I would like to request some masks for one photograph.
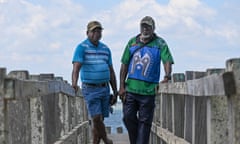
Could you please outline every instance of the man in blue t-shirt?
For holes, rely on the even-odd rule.
[[[108,139],[105,129],[105,126],[103,122],[104,118],[109,116],[109,101],[111,105],[116,103],[118,94],[117,89],[115,73],[112,64],[112,58],[110,49],[103,43],[100,40],[102,36],[102,31],[103,29],[101,25],[98,21],[90,21],[87,26],[87,39],[80,43],[76,48],[73,57],[72,64],[73,62],[72,81],[72,86],[77,92],[78,88],[77,83],[78,83],[79,73],[80,71],[80,75],[82,83],[82,93],[86,102],[89,113],[92,119],[93,129],[92,128],[93,140],[93,144],[99,144],[101,139],[103,140],[105,144],[113,144],[112,140]],[[109,82],[113,92],[113,96],[110,100],[110,93]]]

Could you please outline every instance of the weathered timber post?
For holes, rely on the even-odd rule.
[[[119,134],[123,133],[123,128],[121,127],[117,127],[117,132],[118,134],[121,133]]]
[[[172,76],[172,82],[185,82],[186,78],[185,80],[185,74],[183,73],[174,73]]]
[[[4,95],[5,115],[4,113],[5,121],[5,129],[8,133],[5,135],[6,143],[10,144],[17,143],[31,143],[31,121],[30,116],[31,118],[30,112],[31,112],[30,108],[29,93],[33,89],[27,89],[30,87],[27,87],[28,84],[33,85],[29,83],[25,83],[24,79],[25,80],[28,79],[28,75],[29,77],[28,71],[24,71],[20,70],[22,71],[13,71],[8,74],[4,80]]]
[[[227,113],[227,97],[225,96],[216,96],[218,95],[214,96],[207,97],[207,144],[227,144],[228,139],[227,125],[228,120]],[[225,69],[219,69],[221,68],[217,69],[207,69],[207,75],[218,74],[218,75],[222,75],[225,71]],[[212,91],[216,90],[213,87]]]
[[[208,73],[205,75],[218,74],[223,74],[225,71],[225,69],[221,68],[210,68],[212,69],[207,69],[206,73]]]
[[[6,68],[0,68],[0,143],[2,144],[6,144],[6,140],[5,138],[6,132],[4,126],[5,121],[4,112],[5,112],[4,109],[5,108],[4,101],[4,87],[3,89],[4,85],[4,80],[6,76]]]
[[[202,99],[194,97],[195,96],[187,96],[185,100],[185,122],[185,129],[184,138],[189,142],[192,144],[199,144],[199,143],[197,142],[201,140],[206,141],[206,137],[201,137],[199,132],[205,132],[203,131],[197,131],[199,130],[203,130],[204,127],[202,127],[201,123],[195,121],[198,120],[203,119],[203,121],[200,121],[204,123],[207,120],[203,118],[205,117],[201,117],[201,114],[204,113],[200,110],[205,110],[200,108],[204,107]],[[185,77],[187,82],[187,80],[189,80],[198,79],[203,77],[207,74],[205,72],[187,71],[186,72]],[[200,144],[203,144],[201,142]]]
[[[234,83],[231,84],[235,86],[235,93],[233,90],[233,94],[229,94],[228,97],[228,114],[230,119],[229,120],[228,127],[229,125],[229,144],[235,144],[240,143],[240,58],[234,58],[236,59],[231,59],[227,60],[226,65],[226,71],[231,72],[233,72],[233,75]]]
[[[49,74],[45,73],[46,74],[40,74],[39,77],[40,82],[41,81],[54,80],[54,74],[50,73]]]
[[[173,109],[172,113],[173,117],[173,131],[176,137],[177,136],[183,138],[184,136],[184,124],[185,108],[185,95],[180,95],[174,94],[172,97],[172,103]],[[178,74],[173,74],[173,83],[178,82],[183,82],[185,81],[185,77],[184,73],[176,73]]]
[[[14,78],[22,80],[26,80],[29,79],[29,72],[25,70],[20,70],[16,71],[11,71],[8,75],[8,77]]]
[[[33,76],[29,75],[28,71],[21,70],[19,71],[12,71],[6,76],[6,68],[0,68],[0,144],[13,144],[17,143],[22,144],[43,144],[56,142],[58,144],[75,144],[77,143],[88,144],[88,125],[86,108],[80,93],[77,96],[70,85],[60,79],[56,79],[53,74],[42,74]]]
[[[161,96],[160,99],[160,106],[161,104],[160,111],[161,111],[160,114],[161,122],[160,127],[168,131],[169,132],[174,133],[174,126],[173,121],[174,123],[173,118],[174,120],[173,113],[173,94],[161,93],[160,96]],[[165,139],[164,140],[160,140],[161,144],[165,144],[168,142],[164,142],[167,140]],[[169,81],[169,83],[172,83],[172,81]],[[167,84],[166,84],[167,86],[169,85]],[[165,138],[167,137],[163,137]]]
[[[2,92],[3,87],[3,83],[4,79],[6,76],[6,68],[1,68],[0,66],[0,92]]]
[[[155,105],[154,115],[153,120],[153,124],[155,124],[159,126],[161,126],[162,122],[161,117],[162,119],[161,114],[161,97],[159,93],[158,94],[158,90],[156,90]],[[157,135],[156,132],[157,132],[157,128],[153,126],[152,125],[153,132],[151,132],[150,139],[150,144],[154,144],[156,143],[161,144],[160,140]]]

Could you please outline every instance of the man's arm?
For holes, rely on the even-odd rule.
[[[75,90],[76,93],[78,89],[77,83],[78,83],[79,76],[79,72],[81,67],[81,63],[77,62],[73,62],[72,78],[72,86]]]
[[[117,101],[118,92],[117,89],[117,85],[115,72],[113,68],[113,66],[108,67],[110,68],[110,84],[112,88],[113,94],[114,97],[111,99],[111,105],[115,104]]]
[[[117,93],[117,85],[115,72],[113,68],[113,66],[108,67],[110,68],[110,82],[114,95]]]
[[[171,62],[166,62],[164,65],[165,74],[164,79],[160,82],[162,83],[169,82],[167,81],[171,80],[172,64]]]
[[[123,99],[125,95],[126,91],[125,90],[125,82],[127,75],[128,65],[126,64],[121,64],[120,73],[120,86],[119,95],[121,99]]]

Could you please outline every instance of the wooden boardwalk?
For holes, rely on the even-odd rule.
[[[127,133],[124,133],[120,134],[108,134],[108,137],[113,140],[113,144],[129,144],[130,143],[128,138],[128,134]],[[104,144],[104,143],[102,140],[100,144]],[[90,144],[92,144],[91,142]]]

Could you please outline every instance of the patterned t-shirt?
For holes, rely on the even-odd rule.
[[[129,93],[130,92],[142,95],[155,95],[155,89],[158,83],[146,81],[140,78],[139,79],[135,78],[130,78],[128,77],[126,81],[126,89]],[[159,50],[160,55],[159,53],[160,58],[158,58],[158,60],[163,62],[164,63],[169,62],[173,64],[174,62],[171,54],[167,44],[163,39],[155,35],[154,39],[149,43],[146,46],[146,47],[151,48],[156,48],[156,46]],[[132,49],[138,45],[144,45],[140,42],[139,37],[139,35],[130,39],[130,40],[125,48],[124,52],[122,56],[121,61],[123,64],[127,64],[129,66],[128,71],[128,75],[129,77],[129,72],[131,69],[132,65],[129,64],[131,64],[132,54]],[[143,48],[137,51],[142,54],[142,58],[140,55],[140,59],[141,57],[143,61],[144,60],[143,58],[147,51]],[[160,62],[154,67],[158,67],[159,69],[159,70],[156,70],[157,74],[158,74],[160,78],[160,66],[158,66],[162,63]],[[142,65],[145,65],[143,64],[145,63],[141,62]],[[154,66],[151,67],[152,69]]]

